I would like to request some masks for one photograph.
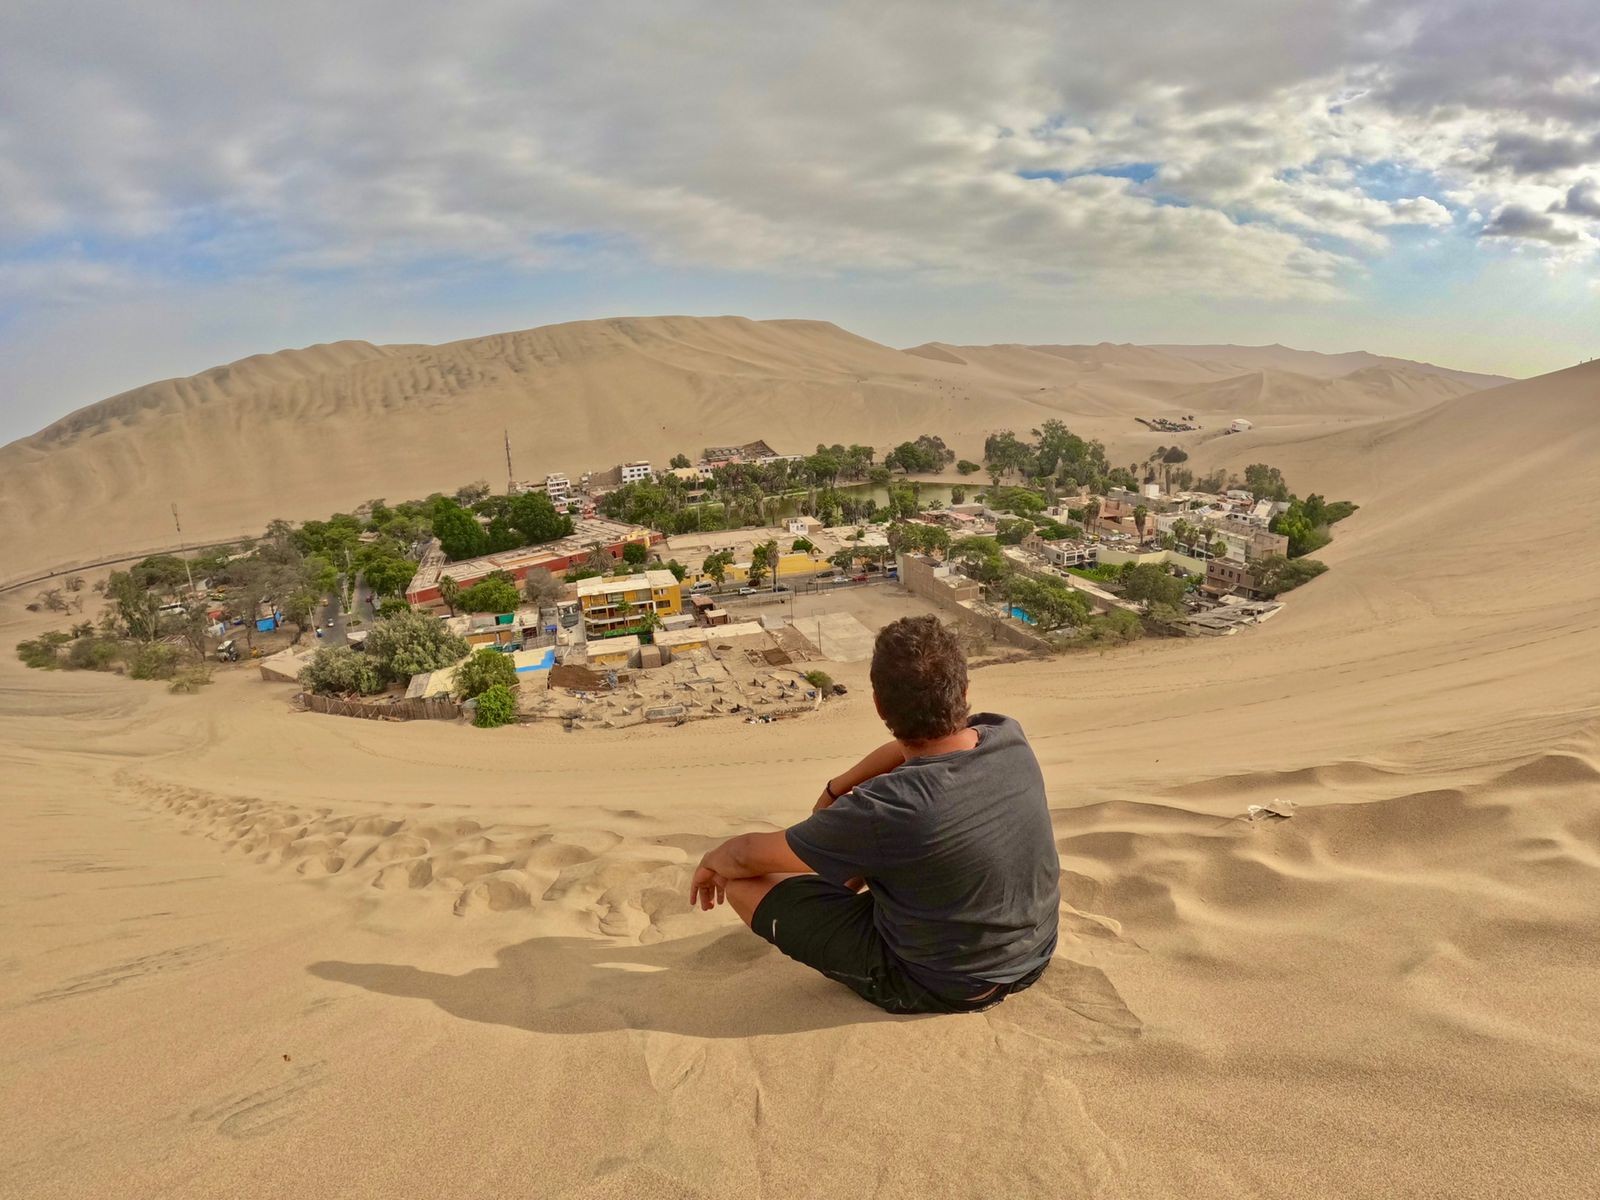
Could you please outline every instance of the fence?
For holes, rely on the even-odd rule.
[[[449,696],[440,696],[382,701],[347,700],[301,692],[300,699],[308,711],[366,719],[420,720],[455,720],[461,716],[461,707]]]

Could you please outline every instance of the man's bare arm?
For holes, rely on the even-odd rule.
[[[905,751],[901,743],[895,739],[872,751],[851,768],[829,780],[812,811],[818,811],[829,806],[837,798],[870,779],[889,772],[904,764],[907,758]]]
[[[723,900],[726,883],[731,880],[771,874],[810,873],[812,869],[792,851],[783,832],[746,834],[730,839],[706,853],[692,877],[690,904],[708,910]]]

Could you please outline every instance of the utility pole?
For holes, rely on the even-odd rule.
[[[511,445],[509,439],[509,430],[504,430],[506,460],[508,477],[508,482],[507,495],[513,494],[514,486],[514,473],[512,464]]]
[[[181,529],[178,510],[176,503],[172,502],[171,509],[179,539],[179,550],[184,562],[189,586],[189,591],[192,599],[194,592],[194,583]]]

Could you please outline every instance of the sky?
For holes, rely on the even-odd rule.
[[[1275,342],[1324,351],[1365,350],[1523,377],[1600,355],[1600,5],[1590,0],[1271,0],[730,4],[701,0],[422,3],[278,0],[270,4],[20,2],[0,12],[0,443],[113,393],[256,353],[325,341],[436,342],[568,320],[667,313],[822,318],[884,343]]]

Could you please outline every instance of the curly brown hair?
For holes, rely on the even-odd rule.
[[[969,711],[965,693],[968,681],[965,656],[955,631],[932,615],[901,618],[884,627],[877,636],[869,675],[881,714],[891,732],[899,740],[911,743],[925,742],[953,734],[965,726]]]

